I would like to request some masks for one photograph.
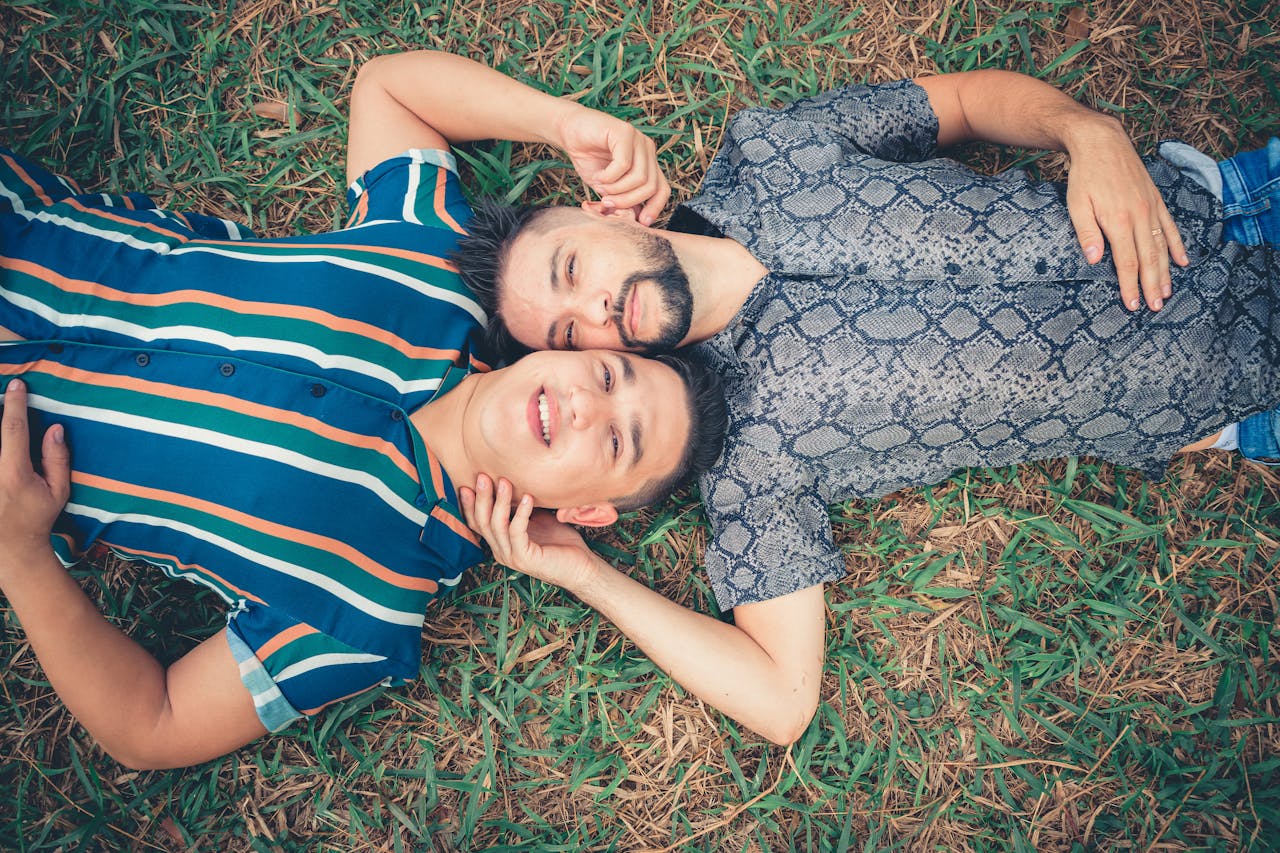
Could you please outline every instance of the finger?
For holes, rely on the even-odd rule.
[[[516,550],[522,552],[527,551],[529,547],[528,527],[533,508],[532,497],[526,494],[521,499],[512,518],[508,529],[511,543]]]
[[[1164,237],[1167,243],[1169,256],[1180,266],[1185,266],[1189,264],[1189,258],[1179,230],[1166,206],[1162,202],[1158,209],[1158,217],[1164,232]]]
[[[659,185],[657,190],[645,203],[638,216],[638,221],[642,224],[648,226],[654,223],[665,207],[670,196],[671,191],[665,176],[659,173],[658,178]]]
[[[1131,231],[1119,239],[1111,239],[1112,258],[1116,269],[1122,303],[1131,310],[1135,310],[1141,306],[1138,275],[1139,265]]]
[[[45,432],[42,444],[42,463],[44,478],[50,490],[51,495],[61,504],[65,504],[70,495],[70,478],[71,474],[70,453],[65,441],[64,428],[60,425],[54,425]]]
[[[27,391],[24,381],[13,378],[8,384],[5,392],[3,416],[0,420],[0,466],[4,467],[25,465],[30,468],[28,421],[27,416]]]
[[[1076,231],[1079,243],[1088,263],[1095,264],[1103,257],[1105,245],[1101,229],[1090,208],[1078,211],[1069,206],[1069,213]]]
[[[458,490],[459,500],[466,524],[474,530],[479,530],[476,528],[475,509],[475,491],[467,487],[460,487]]]
[[[1147,304],[1153,311],[1160,310],[1169,284],[1169,258],[1163,238],[1163,228],[1150,228],[1148,233],[1135,232],[1135,240],[1139,248],[1140,277],[1142,288]]]
[[[510,534],[509,530],[511,513],[511,496],[512,488],[510,482],[504,478],[500,478],[494,491],[494,500],[490,520],[492,534],[501,547],[505,556],[509,556],[511,552]]]
[[[634,160],[634,151],[631,146],[624,144],[614,144],[610,143],[610,162],[594,177],[597,190],[603,192],[605,188],[613,184],[631,171]]]

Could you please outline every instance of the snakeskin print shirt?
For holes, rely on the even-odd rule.
[[[714,533],[704,557],[720,608],[766,600],[842,576],[845,568],[828,520],[827,504],[940,481],[957,469],[1088,454],[1158,477],[1175,450],[1280,401],[1280,378],[1275,371],[1280,325],[1274,251],[1220,243],[1220,202],[1159,157],[1147,164],[1181,231],[1193,264],[1173,270],[1173,296],[1159,313],[1123,309],[1111,256],[1087,265],[1067,213],[1064,184],[1032,182],[1022,171],[986,177],[936,155],[937,120],[922,89],[912,82],[843,88],[781,109],[749,108],[734,117],[698,196],[677,212],[672,228],[722,234],[743,243],[769,270],[732,324],[692,350],[726,377],[731,422],[725,453],[700,484]]]

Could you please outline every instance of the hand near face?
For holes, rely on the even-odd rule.
[[[602,202],[617,209],[634,209],[639,223],[651,226],[663,209],[670,195],[670,188],[656,158],[656,149],[652,140],[630,124],[601,112],[584,107],[569,113],[559,129],[560,146],[569,157],[576,170],[590,188],[600,195]]]
[[[3,417],[0,421],[0,569],[15,565],[49,549],[49,536],[54,522],[70,495],[70,453],[64,441],[62,426],[53,426],[44,435],[42,446],[43,476],[35,471],[29,456],[29,438],[26,385],[20,380],[11,380],[6,390]]]
[[[1184,266],[1189,262],[1179,232],[1150,176],[1125,133],[1116,126],[1095,136],[1080,150],[1072,152],[1067,195],[1068,210],[1089,263],[1096,263],[1103,255],[1104,239],[1111,249],[1118,276],[1121,298],[1127,308],[1134,310],[1141,306],[1140,290],[1150,310],[1159,310],[1171,293],[1169,260]]]
[[[574,528],[557,520],[554,514],[545,510],[535,510],[527,494],[519,503],[512,514],[512,486],[506,479],[499,479],[496,489],[490,478],[483,474],[478,477],[475,490],[463,487],[460,491],[463,512],[468,525],[489,543],[495,561],[528,575],[571,591],[582,588],[594,572],[605,565],[589,548]]]

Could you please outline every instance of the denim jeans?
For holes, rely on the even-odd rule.
[[[1265,148],[1240,154],[1218,164],[1223,181],[1224,240],[1253,245],[1266,243],[1280,246],[1280,139],[1273,137]],[[1247,458],[1269,465],[1280,465],[1280,409],[1256,414],[1240,422],[1238,436],[1240,453]]]
[[[1263,244],[1280,245],[1280,138],[1272,137],[1265,148],[1240,154],[1219,163],[1219,169],[1223,179],[1224,240],[1250,245]]]

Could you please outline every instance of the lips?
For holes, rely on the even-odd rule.
[[[549,448],[555,433],[554,426],[557,420],[558,406],[553,396],[547,393],[545,387],[541,387],[532,395],[527,406],[527,420],[531,431],[538,440]]]
[[[625,321],[628,327],[630,337],[637,340],[639,336],[639,327],[642,310],[639,303],[638,292],[638,288],[633,286],[629,295]]]

